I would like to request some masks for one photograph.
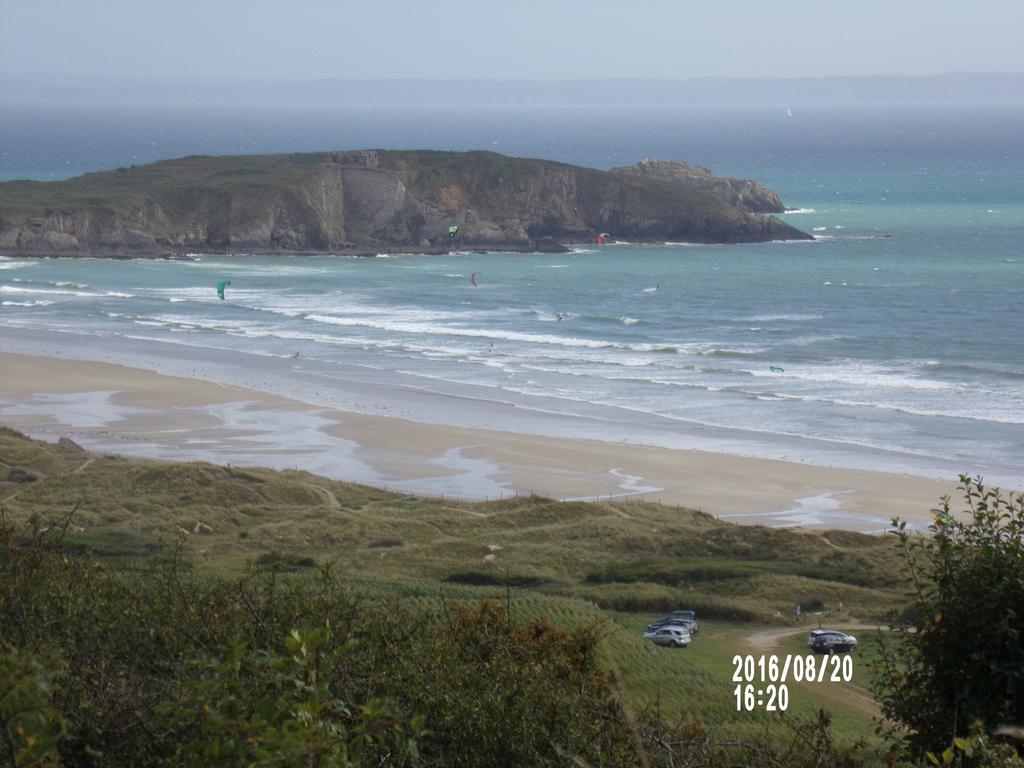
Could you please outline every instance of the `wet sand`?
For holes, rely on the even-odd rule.
[[[943,494],[956,495],[955,478],[942,482],[913,476],[827,467],[715,453],[437,425],[317,406],[276,395],[207,381],[164,375],[120,365],[1,353],[0,358],[0,423],[50,441],[67,435],[89,449],[160,458],[305,469],[334,478],[419,493],[481,499],[533,492],[560,499],[633,498],[697,508],[737,523],[881,532],[896,514],[922,526],[930,520],[929,511]]]

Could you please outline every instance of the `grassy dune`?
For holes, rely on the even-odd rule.
[[[230,468],[201,463],[175,463],[95,455],[36,441],[0,427],[0,509],[15,523],[38,517],[44,525],[75,509],[65,542],[74,551],[90,553],[119,567],[139,558],[164,557],[176,541],[189,567],[212,574],[237,575],[252,567],[302,573],[328,566],[359,594],[409,605],[491,597],[507,600],[517,620],[546,616],[561,627],[604,618],[603,650],[608,666],[622,674],[633,709],[659,705],[668,717],[709,722],[753,734],[778,720],[734,711],[731,659],[734,653],[794,653],[806,650],[803,632],[779,641],[777,648],[756,648],[748,639],[760,629],[786,629],[794,603],[819,604],[831,622],[871,623],[902,603],[900,567],[886,539],[845,532],[807,532],[735,526],[693,510],[642,503],[564,503],[534,496],[478,504],[391,493],[299,472]],[[793,710],[807,713],[821,705],[834,710],[840,735],[869,736],[873,707],[866,698],[863,668],[858,659],[857,697],[844,687],[806,686],[792,692]],[[652,614],[679,607],[695,607],[705,624],[694,645],[680,652],[655,648],[638,636]]]

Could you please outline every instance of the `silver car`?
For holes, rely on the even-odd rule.
[[[665,626],[650,630],[644,633],[643,637],[660,646],[675,647],[684,647],[689,645],[692,640],[690,633],[684,626]]]

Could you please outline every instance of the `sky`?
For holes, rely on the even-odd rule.
[[[246,78],[300,80],[331,78],[485,78],[558,80],[562,79],[739,77],[814,77],[840,75],[934,74],[945,72],[1024,72],[1024,45],[1019,44],[1024,17],[1023,0],[480,0],[0,0],[0,75],[81,75],[153,78]]]

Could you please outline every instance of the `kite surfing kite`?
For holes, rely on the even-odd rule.
[[[223,301],[225,298],[224,290],[226,286],[231,285],[231,280],[226,280],[218,283],[217,288],[217,293],[219,300]]]
[[[459,229],[459,225],[453,225],[448,227],[448,234],[450,238],[454,238],[458,235]]]
[[[477,287],[477,282],[476,277],[478,273],[475,272],[471,274],[469,282],[470,282],[472,286]]]

